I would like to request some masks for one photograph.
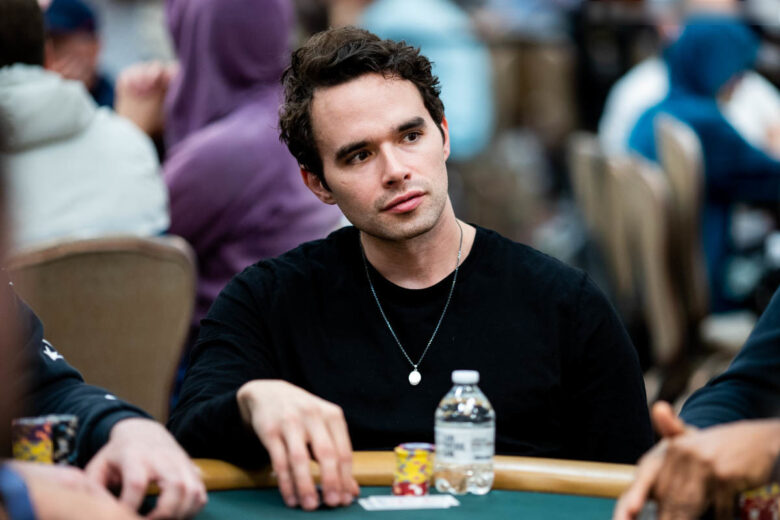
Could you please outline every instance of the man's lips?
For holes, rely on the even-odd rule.
[[[422,203],[424,192],[420,191],[414,191],[399,196],[395,198],[384,207],[383,211],[394,213],[404,213],[412,211]]]

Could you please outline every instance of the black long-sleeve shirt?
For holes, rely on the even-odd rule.
[[[406,379],[412,368],[391,335],[370,292],[355,228],[344,228],[324,240],[307,243],[278,258],[257,263],[233,279],[218,298],[205,320],[169,428],[192,456],[222,458],[244,466],[261,465],[268,457],[252,432],[242,424],[236,398],[238,387],[253,379],[281,378],[343,407],[354,449],[388,449],[407,441],[433,441],[434,410],[451,385],[450,374],[453,369],[479,369],[480,386],[497,411],[497,453],[624,462],[634,462],[651,444],[652,438],[642,378],[635,351],[613,309],[586,275],[527,247],[479,227],[472,250],[460,268],[451,302],[437,335],[419,367],[423,381],[413,388]],[[371,276],[385,312],[411,359],[418,360],[441,313],[452,282],[452,275],[428,289],[410,290],[392,284],[371,267]]]
[[[135,417],[149,418],[148,414],[138,408],[120,400],[104,389],[86,384],[77,370],[70,366],[49,342],[44,339],[44,330],[41,322],[29,307],[16,296],[6,283],[0,282],[0,296],[14,299],[10,309],[11,316],[0,317],[3,323],[15,323],[22,341],[16,364],[21,369],[16,383],[23,397],[23,412],[26,417],[50,414],[72,414],[77,416],[79,423],[76,444],[77,455],[76,460],[78,465],[83,466],[107,441],[111,429],[119,420]]]
[[[686,402],[681,412],[681,417],[685,422],[700,427],[704,427],[741,420],[780,417],[780,290],[773,297],[742,349],[727,370],[692,395]]]

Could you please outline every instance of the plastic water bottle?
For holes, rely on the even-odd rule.
[[[435,413],[435,439],[436,447],[434,469],[435,486],[438,491],[456,494],[470,493],[480,495],[488,493],[491,489],[494,477],[493,462],[495,435],[495,413],[489,401],[478,387],[479,372],[471,370],[457,370],[452,373],[453,388],[444,396]]]

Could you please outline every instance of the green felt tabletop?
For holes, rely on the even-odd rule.
[[[457,497],[461,505],[453,508],[440,510],[392,511],[366,511],[356,502],[348,508],[330,509],[322,508],[314,512],[286,508],[277,489],[251,489],[247,490],[214,491],[209,493],[209,503],[195,520],[217,519],[224,520],[234,520],[250,518],[267,519],[300,519],[316,517],[345,519],[358,518],[399,518],[421,520],[447,518],[452,519],[499,518],[529,520],[535,519],[554,520],[560,519],[601,520],[610,518],[615,501],[611,499],[568,495],[495,490],[484,496],[465,495]],[[390,487],[361,487],[361,496],[390,494]]]

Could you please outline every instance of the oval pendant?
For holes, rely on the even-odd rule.
[[[415,386],[419,384],[421,380],[421,376],[420,372],[416,369],[413,370],[413,371],[409,373],[408,379],[410,384],[413,386]]]

